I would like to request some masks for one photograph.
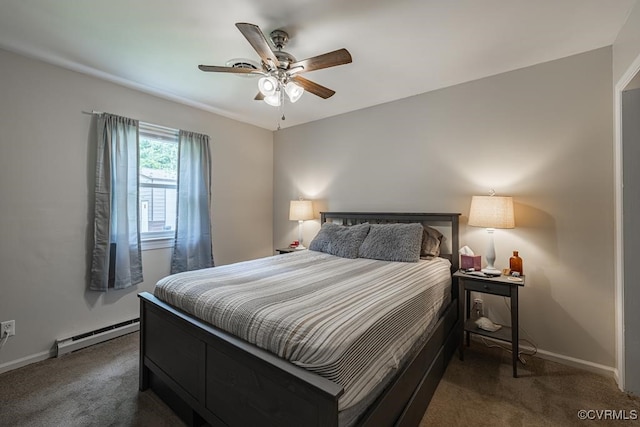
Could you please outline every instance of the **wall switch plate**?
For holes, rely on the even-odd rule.
[[[10,336],[14,336],[15,334],[15,320],[11,320],[9,321],[1,322],[0,325],[0,338],[4,338]]]

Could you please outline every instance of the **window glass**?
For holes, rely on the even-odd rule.
[[[178,131],[176,130],[140,122],[139,131],[139,154],[140,158],[139,173],[139,207],[141,239],[146,240],[158,238],[168,238],[173,237],[176,224],[177,168],[178,154]]]

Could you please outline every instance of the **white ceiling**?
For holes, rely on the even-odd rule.
[[[276,129],[279,110],[253,98],[257,92],[257,79],[218,73],[203,73],[196,68],[198,64],[223,65],[231,58],[260,59],[234,24],[239,21],[257,24],[267,36],[272,29],[281,28],[289,32],[291,40],[285,49],[299,60],[342,48],[349,49],[354,63],[308,73],[305,77],[336,91],[334,97],[324,100],[307,93],[295,104],[286,104],[284,127],[300,124],[559,58],[612,44],[637,0],[216,0],[120,0],[98,1],[59,0],[1,0],[0,5],[0,47],[104,78],[268,129]]]

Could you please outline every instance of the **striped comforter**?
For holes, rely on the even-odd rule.
[[[442,308],[450,299],[450,263],[442,258],[414,263],[388,262],[360,258],[347,259],[308,250],[207,269],[176,274],[157,282],[154,293],[160,299],[222,329],[343,386],[344,392],[339,401],[339,409],[344,410],[356,404],[380,383],[390,371],[397,369],[420,335],[435,326]]]

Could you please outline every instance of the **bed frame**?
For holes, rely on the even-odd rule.
[[[343,391],[341,386],[297,366],[198,319],[155,298],[151,293],[140,293],[140,356],[139,387],[141,391],[150,388],[176,412],[188,425],[235,426],[305,426],[338,427],[338,400]],[[452,301],[421,349],[366,411],[357,426],[417,426],[421,419],[453,353],[457,347],[459,330],[457,283],[452,283]],[[420,222],[444,230],[448,250],[442,256],[451,259],[453,272],[458,269],[458,257],[455,251],[459,246],[458,235],[459,214],[322,212],[321,222],[329,221],[350,225],[366,222],[375,223],[405,223]]]

